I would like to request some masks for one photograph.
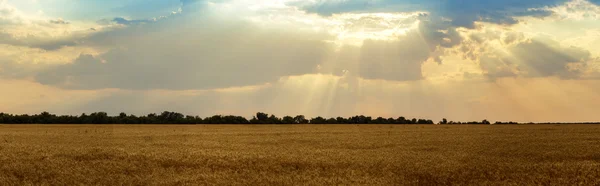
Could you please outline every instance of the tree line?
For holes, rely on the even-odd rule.
[[[436,124],[433,120],[400,117],[396,118],[371,117],[362,115],[345,118],[344,117],[328,118],[321,117],[307,118],[303,115],[278,117],[274,115],[265,113],[259,112],[249,120],[243,116],[223,115],[216,115],[204,118],[197,116],[186,115],[175,112],[165,111],[159,114],[152,113],[144,116],[129,115],[125,113],[121,113],[116,116],[110,116],[105,112],[96,112],[88,115],[84,113],[78,116],[66,115],[57,115],[44,112],[39,114],[29,115],[28,114],[16,115],[4,113],[0,113],[0,123],[7,124]],[[468,122],[455,122],[444,119],[437,124],[490,124],[488,120]],[[512,122],[509,124],[517,124]]]

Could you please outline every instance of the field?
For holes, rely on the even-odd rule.
[[[219,185],[335,185],[339,184],[362,185],[594,185],[600,184],[600,125],[458,125],[452,126],[430,125],[196,125],[178,126],[156,125],[0,125],[0,185]]]

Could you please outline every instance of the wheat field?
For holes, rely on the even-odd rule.
[[[380,125],[0,125],[0,185],[271,185],[500,185],[600,185],[600,125]]]

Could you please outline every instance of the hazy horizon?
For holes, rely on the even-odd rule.
[[[298,115],[331,117],[361,115],[389,117],[425,118],[437,121],[442,118],[458,121],[568,122],[586,122],[599,121],[600,101],[600,0],[513,0],[495,1],[473,0],[343,0],[261,0],[253,1],[231,0],[162,0],[149,2],[142,0],[97,0],[83,1],[61,0],[0,0],[0,112],[15,114],[37,114],[43,111],[72,115],[102,111],[115,115],[121,112],[139,115],[172,111],[192,115],[211,116],[216,114],[250,116],[261,111],[279,116]]]

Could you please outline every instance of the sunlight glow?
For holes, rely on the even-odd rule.
[[[411,13],[407,14],[401,13],[371,13],[349,14],[335,14],[330,18],[331,22],[331,29],[329,29],[333,35],[336,35],[338,40],[337,42],[341,44],[349,44],[358,46],[362,45],[362,41],[369,39],[372,40],[394,40],[401,36],[406,34],[409,30],[417,28],[419,23],[417,16],[421,14],[421,11],[416,13]]]
[[[408,12],[386,13],[352,13],[334,14],[330,16],[321,16],[314,14],[310,14],[295,7],[285,6],[285,1],[277,0],[264,0],[256,2],[254,0],[251,4],[245,3],[251,12],[247,19],[258,25],[265,27],[277,27],[282,28],[289,27],[293,27],[297,30],[312,32],[323,32],[331,35],[336,39],[328,41],[334,43],[339,46],[347,44],[357,46],[361,46],[363,41],[368,39],[373,40],[394,40],[408,31],[417,28],[419,23],[419,17],[428,13],[426,12]],[[229,4],[228,9],[233,5]]]

